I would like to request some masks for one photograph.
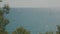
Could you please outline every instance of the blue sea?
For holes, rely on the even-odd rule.
[[[49,8],[11,8],[10,11],[11,12],[7,15],[6,16],[7,20],[8,18],[10,22],[6,27],[6,30],[11,33],[14,31],[15,31],[15,29],[22,26],[26,29],[32,32],[30,33],[32,34],[38,34],[40,32],[44,32],[45,33],[47,31],[53,31],[55,33],[57,30],[57,26],[55,25],[60,25],[60,10],[57,10]]]

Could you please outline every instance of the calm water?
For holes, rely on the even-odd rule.
[[[57,30],[56,25],[59,25],[60,23],[60,16],[59,12],[60,14],[59,10],[57,13],[56,11],[58,10],[53,10],[55,9],[51,10],[47,8],[13,8],[9,11],[11,12],[6,16],[10,21],[10,22],[7,26],[7,28],[6,26],[7,31],[11,32],[15,30],[17,27],[24,26],[26,29],[31,31],[31,34],[37,34],[39,32],[44,32],[48,31],[48,30],[56,32],[55,31]],[[50,11],[50,12],[49,13],[49,11]]]

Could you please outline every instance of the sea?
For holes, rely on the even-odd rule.
[[[60,25],[60,8],[11,8],[8,15],[7,13],[5,16],[10,22],[6,27],[6,30],[10,33],[11,33],[17,29],[17,28],[22,26],[26,29],[32,33],[30,34],[39,34],[39,32],[43,32],[41,33],[45,34],[45,32],[49,31],[53,31],[55,34],[57,30],[58,32],[57,26],[55,25]]]

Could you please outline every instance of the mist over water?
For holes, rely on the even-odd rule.
[[[22,26],[24,26],[27,30],[31,31],[31,34],[37,34],[38,32],[42,32],[51,31],[56,32],[57,28],[56,29],[56,25],[59,25],[60,23],[60,14],[58,13],[60,13],[58,9],[58,11],[56,10],[51,9],[47,8],[11,8],[10,12],[11,13],[6,16],[10,21],[11,22],[7,25],[6,30],[10,32],[15,31],[16,28]],[[55,12],[56,12],[56,13],[55,14]]]

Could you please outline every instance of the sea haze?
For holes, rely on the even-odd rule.
[[[41,32],[51,31],[55,32],[57,30],[56,25],[59,25],[60,23],[60,14],[59,10],[57,10],[49,8],[11,8],[10,13],[5,17],[9,19],[10,23],[6,26],[6,30],[11,33],[13,30],[14,32],[16,28],[22,26],[26,28],[27,30],[31,31],[31,34],[38,34],[36,33]]]

